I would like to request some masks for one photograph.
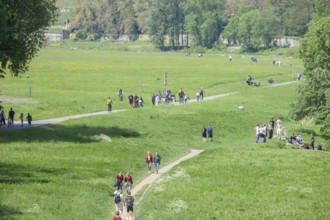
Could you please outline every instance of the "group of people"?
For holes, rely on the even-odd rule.
[[[132,94],[128,96],[129,104],[132,108],[144,107],[143,106],[143,100],[142,96],[139,96],[135,94],[134,97]]]
[[[6,114],[5,114],[4,110],[1,110],[0,115],[0,127],[12,127],[14,126],[15,112],[13,109],[14,108],[11,108],[8,114],[8,118],[6,118]],[[25,118],[23,113],[21,113],[19,119],[20,119],[21,127],[25,126],[24,125],[24,119],[25,119],[28,121],[28,125],[31,126],[32,124],[32,116],[29,112],[28,114],[26,118]],[[7,124],[6,122],[7,119]]]
[[[205,141],[208,139],[209,140],[212,142],[213,140],[213,129],[211,125],[210,124],[207,128],[204,126],[203,125],[202,132],[202,140]]]
[[[115,185],[114,186],[116,189],[113,195],[114,200],[116,208],[116,216],[112,219],[115,220],[121,220],[121,216],[123,212],[123,207],[126,206],[126,208],[128,215],[128,219],[134,219],[133,215],[134,207],[133,209],[134,203],[134,198],[131,192],[132,187],[133,183],[133,179],[129,172],[127,172],[125,178],[121,171],[117,174],[115,181]],[[158,174],[161,161],[161,157],[160,156],[157,152],[154,156],[148,151],[146,156],[145,157],[145,161],[147,165],[148,174],[149,173],[151,173],[152,165],[153,163],[155,166],[155,173]],[[123,187],[125,187],[126,191],[126,196],[124,199],[123,192]]]
[[[267,141],[267,134],[269,139],[272,139],[273,137],[274,132],[275,128],[275,122],[273,118],[272,117],[268,123],[261,124],[257,124],[255,128],[256,136],[256,143],[259,143],[259,139],[262,138],[264,143]],[[276,122],[276,136],[279,138],[281,138],[282,125],[283,123],[281,119],[282,118],[278,118]]]
[[[130,175],[128,171],[125,177],[124,177],[121,171],[120,171],[116,177],[115,184],[116,190],[113,195],[114,200],[116,208],[116,216],[112,219],[117,220],[121,220],[121,216],[123,212],[123,207],[126,206],[126,209],[128,214],[128,218],[131,219],[133,218],[133,214],[134,198],[131,194],[131,188],[133,183],[133,179],[131,175]],[[124,199],[123,192],[123,184],[126,190],[126,196]]]

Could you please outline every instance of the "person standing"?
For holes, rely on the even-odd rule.
[[[0,114],[0,127],[3,126],[7,125],[6,124],[6,116],[4,110],[2,110]]]
[[[259,136],[263,138],[263,142],[265,143],[266,142],[267,132],[267,128],[265,123],[263,126],[260,126],[260,131],[259,129],[260,133],[259,131]]]
[[[210,140],[212,143],[213,139],[213,129],[210,124],[207,129],[209,141]]]
[[[204,94],[204,90],[202,86],[199,93],[200,93],[200,99],[203,100]]]
[[[314,143],[315,139],[313,134],[311,134],[310,148],[312,150],[314,150]]]
[[[125,185],[125,186],[127,193],[131,191],[131,187],[133,183],[133,181],[132,177],[129,173],[128,171],[124,179]]]
[[[123,212],[123,198],[122,191],[120,190],[116,191],[114,193],[114,200],[116,208],[116,211],[120,213],[119,214],[120,216]]]
[[[145,159],[147,164],[148,172],[149,174],[151,171],[151,166],[153,162],[153,158],[150,152],[148,151],[146,156]]]
[[[207,130],[205,126],[203,126],[202,131],[202,141],[206,141],[207,135]]]
[[[155,105],[155,94],[153,93],[151,100],[152,100],[152,104]]]
[[[133,210],[134,202],[134,198],[131,194],[131,192],[128,192],[127,196],[125,198],[125,204],[123,205],[126,205],[128,215],[128,219],[132,219],[133,218],[133,214],[134,208]]]
[[[121,170],[116,177],[116,184],[117,190],[122,190],[123,180],[123,176]]]
[[[273,135],[274,127],[275,123],[273,118],[271,118],[269,122],[269,139],[272,139]]]
[[[281,138],[282,122],[281,118],[278,118],[277,123],[276,121],[277,125],[277,129],[276,133],[278,138]]]
[[[157,175],[158,173],[160,164],[161,160],[161,159],[160,155],[156,152],[154,159],[154,162]]]
[[[260,133],[260,126],[258,123],[256,127],[255,126],[256,138],[256,143],[260,142],[259,141]]]
[[[121,88],[120,88],[118,92],[118,95],[119,101],[123,101],[123,92]]]
[[[24,117],[23,113],[20,114],[21,127],[23,127]]]
[[[30,113],[28,113],[27,119],[29,127],[30,126],[31,126],[32,121],[32,117]]]
[[[8,128],[10,126],[14,126],[14,117],[15,113],[12,108],[11,108],[9,112],[8,123]]]

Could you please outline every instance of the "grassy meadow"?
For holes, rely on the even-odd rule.
[[[114,100],[113,109],[129,109],[124,112],[84,118],[31,129],[12,131],[0,131],[0,219],[112,219],[115,209],[112,197],[114,180],[119,170],[132,172],[135,185],[148,175],[143,155],[148,151],[161,153],[163,166],[188,153],[191,148],[206,150],[199,156],[184,162],[160,178],[146,192],[140,192],[136,195],[135,216],[139,219],[329,219],[330,172],[329,153],[293,149],[284,142],[277,139],[255,145],[255,124],[267,122],[272,117],[283,117],[285,135],[289,135],[293,132],[300,132],[307,143],[311,133],[315,133],[316,144],[320,144],[328,150],[329,140],[318,132],[318,127],[307,122],[295,123],[288,118],[289,106],[297,96],[296,89],[299,83],[268,87],[267,79],[270,75],[278,83],[292,81],[292,63],[296,79],[296,72],[303,69],[301,60],[275,53],[262,55],[232,54],[234,61],[228,62],[228,54],[211,52],[198,59],[196,52],[187,57],[183,56],[183,52],[157,52],[150,44],[68,42],[59,44],[53,44],[42,50],[37,58],[33,60],[28,76],[17,78],[8,76],[1,81],[1,99],[6,111],[12,106],[17,114],[31,112],[34,120],[58,117],[106,110],[106,97],[111,96]],[[181,87],[192,99],[202,85],[207,96],[236,92],[236,94],[217,99],[174,106],[151,106],[151,95],[164,89],[163,72],[168,72],[168,88],[176,93]],[[146,103],[144,108],[130,109],[127,100],[129,94],[141,95]],[[210,124],[214,127],[214,142],[201,142],[201,126]],[[248,87],[244,81],[248,74],[261,83],[261,87]],[[120,87],[124,91],[124,102],[119,102],[116,96]],[[282,67],[273,67],[272,59],[282,59]],[[250,60],[250,56],[258,56],[258,62],[253,64]],[[245,111],[238,111],[237,106],[245,106]],[[76,46],[79,50],[70,50]]]

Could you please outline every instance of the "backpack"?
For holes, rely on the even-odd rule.
[[[120,195],[118,194],[116,194],[114,200],[116,204],[120,203],[121,201]]]

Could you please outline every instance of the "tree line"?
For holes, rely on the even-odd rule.
[[[307,31],[308,25],[313,18],[330,14],[330,0],[201,0],[96,0],[92,1],[86,0],[81,0],[75,2],[75,8],[71,20],[71,26],[81,38],[98,39],[103,36],[109,36],[116,39],[121,35],[128,35],[132,41],[136,39],[140,33],[150,35],[153,43],[162,48],[166,45],[166,37],[169,37],[169,46],[173,47],[195,45],[211,48],[217,43],[220,36],[228,40],[229,44],[240,44],[245,51],[254,51],[264,48],[269,48],[274,38],[282,36],[293,36],[302,37]]]

